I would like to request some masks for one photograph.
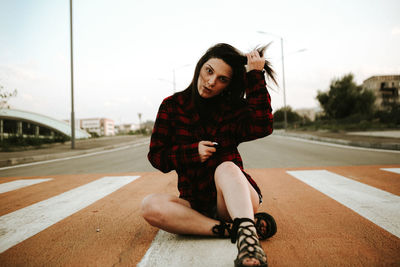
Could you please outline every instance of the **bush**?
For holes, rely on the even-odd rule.
[[[400,105],[396,103],[392,104],[392,106],[391,104],[387,110],[379,110],[375,112],[374,117],[375,118],[379,120],[380,122],[388,124],[396,125],[400,125]]]
[[[14,150],[20,148],[26,149],[28,147],[33,147],[40,148],[43,144],[60,143],[66,143],[64,142],[70,140],[70,137],[65,136],[57,135],[53,138],[49,138],[29,137],[25,137],[17,135],[12,135],[7,138],[4,138],[0,143],[1,147],[1,151],[5,152]]]

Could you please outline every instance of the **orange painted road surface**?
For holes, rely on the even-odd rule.
[[[133,173],[70,175],[63,175],[40,177],[14,177],[2,178],[0,184],[0,266],[135,266],[140,263],[143,267],[151,265],[143,259],[153,257],[148,251],[159,230],[147,225],[140,215],[140,202],[149,193],[164,192],[176,194],[176,173],[163,174],[158,172],[144,173]],[[368,166],[268,169],[252,169],[247,171],[255,178],[263,193],[264,201],[261,210],[272,214],[277,221],[278,233],[270,239],[261,243],[267,253],[269,266],[400,266],[400,172],[400,165]],[[156,265],[166,267],[160,258]],[[231,246],[230,241],[226,239],[226,246]],[[228,261],[233,266],[233,258]],[[191,255],[192,260],[197,255]]]

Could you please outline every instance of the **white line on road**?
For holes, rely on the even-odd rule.
[[[229,239],[222,239],[202,237],[184,236],[176,235],[160,230],[154,240],[141,262],[136,266],[141,267],[166,266],[173,267],[187,266],[196,267],[208,266],[213,267],[213,266],[218,267],[233,266],[233,262],[236,257],[237,253],[236,245],[231,243]]]
[[[306,170],[302,171],[286,171],[291,175],[344,205],[387,231],[400,238],[400,197],[385,191],[373,187],[325,170]]]
[[[68,157],[56,159],[48,160],[23,164],[21,164],[13,166],[4,167],[0,168],[0,170],[3,170],[16,168],[30,166],[48,163],[73,159],[91,156],[101,154],[113,152],[130,148],[135,147],[142,145],[149,144],[149,140],[144,142],[138,143],[131,145],[129,145],[113,149],[106,150],[102,151],[89,153],[85,154]]]
[[[334,147],[350,149],[358,150],[371,151],[376,152],[395,153],[399,154],[400,150],[393,150],[385,149],[371,148],[359,147],[355,146],[338,144],[320,141],[314,140],[310,140],[298,137],[287,136],[281,135],[274,135],[274,137],[291,139],[292,140],[308,143],[316,144],[321,145]]]
[[[400,174],[400,168],[381,168],[381,170],[382,170],[395,173]]]
[[[11,191],[25,187],[36,184],[48,181],[53,180],[52,178],[48,178],[46,179],[27,179],[17,180],[10,182],[0,184],[0,193],[3,193]]]
[[[36,234],[84,208],[101,199],[138,178],[140,176],[116,176],[112,177],[105,177],[66,192],[51,198],[13,212],[0,217],[0,253]]]

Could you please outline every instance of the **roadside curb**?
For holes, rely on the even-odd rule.
[[[142,143],[147,139],[143,138],[135,141],[121,143],[113,145],[104,146],[95,148],[72,151],[57,153],[41,154],[32,156],[18,157],[11,158],[2,160],[0,160],[0,167],[8,167],[17,165],[22,164],[42,161],[58,159],[65,158],[82,155],[93,153],[110,150],[120,148],[127,146],[132,146],[137,144]]]
[[[352,141],[341,139],[322,137],[308,134],[290,133],[281,131],[279,132],[274,132],[275,136],[276,135],[299,138],[308,140],[315,141],[330,143],[349,146],[367,148],[375,149],[390,150],[400,150],[400,143],[376,143],[357,141]]]

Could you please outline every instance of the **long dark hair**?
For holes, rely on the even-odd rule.
[[[234,103],[242,99],[243,99],[246,87],[244,78],[246,71],[245,66],[247,63],[247,56],[231,45],[224,43],[220,43],[209,48],[203,56],[199,60],[195,69],[193,78],[191,83],[186,90],[197,90],[197,82],[201,68],[210,58],[217,58],[222,60],[232,68],[232,75],[230,83],[221,95],[226,98],[227,101]],[[265,60],[264,69],[268,78],[276,84],[275,73],[271,66],[271,63],[267,60]],[[270,43],[256,49],[262,58],[264,54]]]

